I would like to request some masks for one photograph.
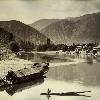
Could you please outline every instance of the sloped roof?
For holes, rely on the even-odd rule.
[[[37,68],[26,68],[16,71],[13,72],[15,73],[17,77],[21,77],[30,75],[31,74],[39,73],[42,69],[41,67]]]

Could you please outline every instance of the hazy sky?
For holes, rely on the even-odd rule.
[[[0,0],[0,20],[18,20],[23,22],[27,24],[34,23],[32,22],[36,21],[40,19],[51,18],[63,18],[79,16],[86,14],[91,13],[99,12],[100,10],[100,0]]]

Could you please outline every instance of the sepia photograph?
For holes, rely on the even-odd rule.
[[[0,100],[100,100],[100,0],[0,0]]]

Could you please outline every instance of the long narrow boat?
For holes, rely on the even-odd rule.
[[[45,95],[49,96],[53,95],[60,96],[81,96],[90,97],[92,96],[88,96],[84,94],[83,96],[83,93],[90,92],[92,91],[84,91],[82,92],[72,92],[60,93],[42,93],[39,95]]]

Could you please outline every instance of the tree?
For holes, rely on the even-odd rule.
[[[19,52],[19,48],[18,44],[14,41],[10,42],[10,46],[9,44],[11,50],[14,52]]]
[[[47,41],[47,45],[50,45],[50,39],[48,37]]]

